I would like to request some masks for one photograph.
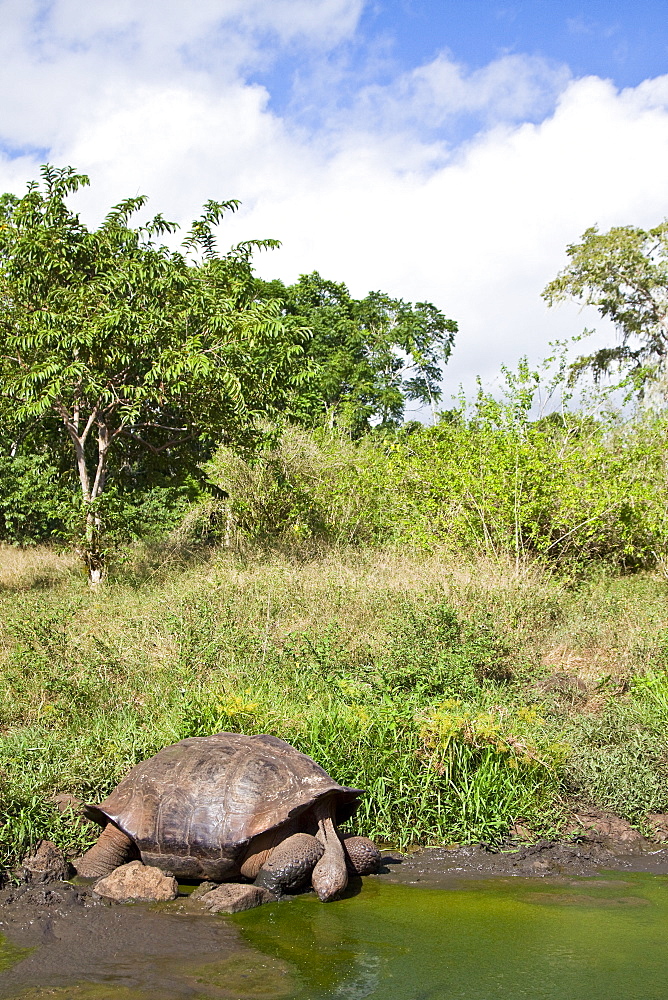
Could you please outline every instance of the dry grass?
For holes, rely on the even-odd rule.
[[[83,570],[79,560],[73,553],[45,546],[22,548],[0,544],[0,590],[11,590],[16,591],[51,588],[62,583],[70,583],[78,577],[83,578]]]
[[[182,604],[196,594],[206,595],[271,638],[317,629],[324,622],[336,622],[350,647],[383,644],[383,620],[392,606],[446,600],[463,619],[489,620],[519,657],[541,673],[564,672],[594,686],[603,676],[619,680],[655,665],[658,636],[663,634],[668,615],[668,589],[659,574],[604,578],[577,584],[554,576],[536,564],[517,565],[515,561],[473,555],[465,560],[445,551],[426,552],[391,549],[331,548],[305,559],[303,553],[259,552],[235,553],[222,549],[190,551],[174,546],[151,549],[139,546],[128,552],[99,593],[89,593],[77,556],[48,547],[21,549],[0,545],[0,593],[33,595],[26,599],[35,608],[76,598],[78,627],[82,633],[117,636],[121,648],[138,641],[160,659],[173,653],[173,641],[159,621],[167,613],[179,614]]]

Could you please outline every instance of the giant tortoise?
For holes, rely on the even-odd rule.
[[[336,898],[347,885],[349,871],[367,875],[377,870],[381,856],[373,842],[363,837],[342,836],[336,827],[356,811],[361,790],[340,786],[318,764],[281,739],[266,735],[248,736],[224,732],[209,736],[184,739],[134,767],[102,803],[85,807],[87,816],[104,827],[97,843],[75,862],[78,874],[89,877],[103,876],[138,855],[145,864],[156,866],[179,878],[224,881],[246,878],[279,895],[311,883],[322,902]]]

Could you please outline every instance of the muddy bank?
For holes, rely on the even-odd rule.
[[[8,966],[0,974],[0,1000],[38,1000],[48,997],[106,1000],[107,995],[115,1000],[184,1000],[200,998],[290,995],[288,965],[258,953],[244,943],[233,921],[209,914],[197,900],[182,895],[172,902],[152,905],[109,904],[96,897],[91,886],[58,880],[7,887],[0,891],[0,933],[8,944],[5,956]],[[365,887],[373,882],[451,889],[462,888],[462,882],[513,876],[543,878],[544,884],[599,875],[606,870],[668,874],[668,848],[653,848],[622,853],[618,844],[543,841],[516,849],[492,850],[480,845],[454,848],[427,848],[406,855],[386,850],[380,874],[364,879],[352,879],[347,895],[364,897]],[[291,900],[287,899],[253,912],[266,913],[267,927]],[[268,975],[273,985],[268,994],[247,992],[259,975],[263,983]],[[0,945],[0,971],[4,956]]]
[[[407,855],[385,855],[385,869],[381,877],[399,883],[445,885],[455,878],[509,876],[592,876],[604,870],[668,874],[668,814],[653,814],[647,817],[647,827],[654,839],[647,839],[624,818],[590,807],[577,808],[573,809],[566,839],[556,841],[540,840],[533,844],[510,842],[504,847],[495,848],[487,845],[467,845],[454,848],[426,848]],[[530,839],[530,832],[520,825],[515,828],[522,840]]]
[[[407,855],[385,853],[383,872],[373,877],[397,883],[448,887],[454,879],[471,878],[488,878],[500,876],[593,876],[605,870],[626,871],[668,874],[668,848],[658,848],[628,853],[600,843],[577,844],[542,841],[536,844],[513,850],[509,849],[492,850],[480,845],[463,846],[455,849],[426,848]]]
[[[157,907],[109,905],[95,898],[91,889],[62,882],[51,883],[7,888],[0,892],[0,932],[14,948],[32,949],[17,962],[0,974],[0,998],[15,997],[40,987],[48,987],[53,993],[28,992],[29,997],[70,995],[58,991],[82,983],[104,984],[113,981],[115,989],[122,988],[142,996],[174,998],[203,995],[190,968],[248,954],[232,925],[214,917],[188,911],[186,901],[176,900],[166,912]]]

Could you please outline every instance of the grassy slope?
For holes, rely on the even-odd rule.
[[[127,564],[122,578],[91,595],[74,562],[47,550],[0,550],[0,837],[2,860],[8,864],[44,835],[75,851],[94,836],[94,829],[58,812],[49,797],[65,791],[95,802],[136,762],[179,738],[222,730],[275,733],[311,754],[340,781],[370,790],[356,827],[392,843],[499,840],[518,819],[538,834],[560,825],[571,796],[615,810],[641,825],[647,812],[668,810],[665,776],[668,689],[663,671],[668,650],[666,584],[658,576],[603,577],[575,586],[533,568],[519,571],[509,563],[373,551],[337,552],[299,565],[277,556],[252,560],[217,553],[195,564]]]

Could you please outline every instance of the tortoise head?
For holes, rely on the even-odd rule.
[[[324,848],[324,853],[313,869],[312,878],[312,885],[322,903],[338,897],[348,884],[348,876],[344,850],[336,828],[334,819],[336,812],[336,796],[329,796],[314,805],[314,814],[318,824],[316,836]]]

